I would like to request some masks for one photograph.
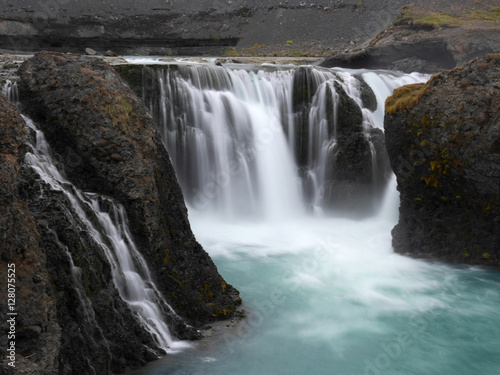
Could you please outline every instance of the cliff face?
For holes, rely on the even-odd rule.
[[[386,143],[392,167],[396,175],[401,196],[400,219],[393,231],[393,245],[396,251],[422,257],[430,257],[460,262],[499,265],[500,259],[500,55],[492,54],[472,61],[462,67],[436,75],[426,84],[405,86],[395,91],[394,95],[387,100],[385,121]]]
[[[121,299],[113,283],[109,265],[100,248],[73,211],[71,205],[62,192],[51,189],[24,161],[30,143],[34,143],[33,134],[28,133],[26,123],[15,106],[0,93],[0,157],[1,161],[0,182],[0,225],[2,236],[0,248],[0,271],[2,289],[14,295],[9,304],[4,303],[1,308],[2,315],[12,320],[12,324],[5,318],[1,323],[2,334],[0,338],[2,347],[11,349],[2,353],[0,367],[5,373],[28,374],[78,374],[119,372],[131,366],[138,366],[154,358],[161,353],[149,334],[142,329],[126,304]],[[75,266],[81,271],[79,281],[75,276]]]

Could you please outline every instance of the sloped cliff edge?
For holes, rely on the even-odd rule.
[[[387,99],[385,120],[386,144],[392,168],[396,175],[401,198],[399,222],[393,230],[393,246],[397,252],[415,256],[464,263],[494,265],[500,265],[500,54],[491,54],[472,61],[461,67],[435,75],[428,83],[405,86],[395,91],[393,96]]]
[[[197,242],[190,228],[183,198],[167,153],[151,118],[132,92],[108,64],[96,59],[51,53],[39,53],[23,64],[19,71],[19,82],[24,109],[42,127],[68,178],[79,188],[113,197],[125,207],[136,244],[148,263],[154,280],[168,302],[185,321],[171,316],[167,317],[174,335],[182,339],[196,338],[196,330],[185,324],[198,327],[205,322],[232,317],[241,301],[238,291],[224,281],[208,255]],[[18,269],[19,316],[23,319],[17,340],[18,365],[27,362],[22,370],[25,374],[71,373],[91,373],[93,369],[101,374],[123,371],[155,358],[161,351],[136,320],[128,307],[120,298],[111,278],[110,265],[71,213],[63,197],[47,188],[23,162],[28,136],[24,121],[15,107],[2,97],[2,131],[1,156],[12,169],[2,168],[2,178],[0,204],[3,212],[1,224],[6,236],[1,255],[2,273],[13,262]],[[77,253],[77,266],[81,268],[97,326],[84,319],[72,282],[70,265],[64,249]]]

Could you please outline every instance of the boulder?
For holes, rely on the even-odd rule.
[[[236,307],[241,301],[236,290],[222,279],[211,259],[195,239],[188,222],[186,206],[171,163],[152,118],[130,89],[110,66],[101,60],[93,57],[43,52],[24,62],[19,71],[21,96],[26,110],[40,125],[54,150],[63,156],[70,148],[78,162],[64,164],[65,171],[69,179],[79,188],[113,197],[124,205],[136,244],[148,263],[154,280],[172,307],[191,324],[196,326],[214,319],[226,318],[236,313]]]
[[[399,222],[393,230],[393,246],[397,252],[464,263],[499,265],[500,258],[500,54],[491,54],[472,61],[461,67],[435,75],[427,84],[408,85],[396,90],[393,96],[387,99],[385,120],[386,144],[392,168],[396,175],[401,198]]]

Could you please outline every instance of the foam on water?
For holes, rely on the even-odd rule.
[[[191,212],[191,221],[197,237],[214,259],[225,279],[240,290],[248,316],[239,326],[225,333],[219,343],[205,348],[202,343],[192,352],[183,354],[177,362],[159,361],[140,374],[241,374],[246,375],[269,374],[336,374],[340,375],[367,374],[433,374],[493,374],[500,366],[497,349],[500,343],[500,273],[475,267],[455,266],[418,260],[396,254],[392,251],[390,231],[395,223],[394,208],[398,206],[397,192],[393,189],[385,205],[387,215],[360,221],[341,219],[312,218],[292,219],[283,223],[222,222]],[[209,362],[204,361],[206,357],[214,358]]]

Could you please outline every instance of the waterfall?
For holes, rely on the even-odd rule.
[[[18,103],[19,101],[19,94],[18,90],[17,83],[16,81],[12,81],[8,79],[7,79],[4,84],[2,88],[2,93],[10,100],[14,103]]]
[[[31,151],[26,154],[25,161],[52,190],[62,192],[69,202],[74,213],[84,225],[91,238],[99,245],[111,266],[113,281],[121,297],[135,313],[143,327],[150,333],[158,346],[170,354],[189,346],[186,342],[177,341],[170,333],[165,320],[166,315],[177,316],[175,312],[166,302],[153,282],[147,264],[137,249],[129,229],[128,222],[124,208],[118,203],[107,197],[81,191],[71,184],[57,167],[52,157],[52,152],[43,134],[29,118],[25,118],[26,124],[36,133],[36,144],[31,146]],[[74,264],[70,249],[64,247],[70,262],[72,274],[77,294],[85,310],[84,315],[90,320],[95,320],[90,300],[81,286],[80,271]]]
[[[330,190],[335,174],[337,155],[340,150],[337,115],[340,103],[345,103],[347,96],[361,109],[360,131],[368,144],[371,185],[376,186],[382,179],[376,148],[372,141],[371,129],[383,128],[383,107],[385,99],[398,85],[426,81],[428,76],[400,74],[394,72],[336,69],[273,67],[224,67],[206,64],[186,65],[180,64],[146,68],[148,86],[144,88],[144,100],[159,125],[164,144],[169,152],[188,205],[192,208],[228,218],[250,216],[268,219],[302,215],[307,209],[320,213],[329,201],[324,192]],[[363,91],[372,88],[379,104],[374,108],[364,108]]]
[[[169,152],[188,203],[197,208],[214,208],[226,215],[245,214],[269,217],[300,212],[299,202],[300,190],[284,132],[281,127],[282,119],[281,109],[286,98],[279,95],[289,90],[277,88],[291,72],[285,71],[268,74],[238,71],[232,72],[220,67],[210,66],[199,69],[187,66],[180,66],[176,69],[159,70],[157,74],[160,90],[160,99],[157,108],[150,104],[159,122],[164,142]]]

